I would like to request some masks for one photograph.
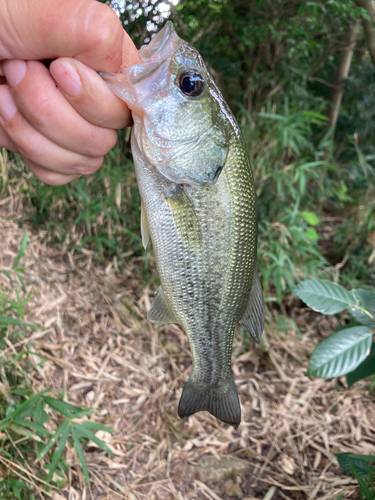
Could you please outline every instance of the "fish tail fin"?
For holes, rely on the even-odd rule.
[[[207,410],[208,412],[222,421],[231,425],[237,428],[241,420],[241,409],[236,387],[232,374],[231,379],[228,383],[223,384],[219,387],[200,383],[194,383],[190,376],[186,383],[179,403],[178,412],[180,418],[187,417],[197,412]]]

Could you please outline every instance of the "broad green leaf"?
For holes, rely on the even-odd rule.
[[[307,211],[302,211],[301,214],[304,220],[309,224],[315,226],[319,224],[320,223],[320,219],[315,213]]]
[[[356,382],[372,375],[375,374],[375,342],[371,347],[370,354],[358,365],[356,369],[350,372],[346,375],[347,382],[349,387],[353,385]]]
[[[306,280],[297,285],[292,291],[310,307],[316,311],[327,315],[335,314],[351,306],[355,306],[355,298],[353,294],[341,286],[326,280]]]
[[[359,322],[364,325],[369,326],[375,329],[375,292],[363,289],[357,289],[352,291],[356,299],[356,305],[367,311],[367,313],[357,307],[349,307],[348,310],[355,320]]]
[[[310,359],[306,375],[310,375],[322,378],[330,378],[344,375],[354,370],[366,357],[370,353],[372,333],[369,328],[362,326],[358,326],[335,332],[321,342],[314,350]]]
[[[352,471],[352,473],[356,478],[360,487],[360,497],[361,499],[363,494],[365,498],[365,500],[374,500],[374,495],[371,493],[367,484],[358,472],[356,468],[352,463],[353,462],[349,461],[349,465]],[[372,487],[372,491],[374,494],[374,490]]]
[[[375,456],[367,455],[359,455],[352,453],[340,453],[335,455],[340,465],[347,473],[352,474],[352,470],[350,466],[350,462],[355,468],[362,477],[369,477],[371,473],[375,473],[375,468],[368,464],[367,462],[375,462]]]
[[[87,467],[82,448],[79,438],[79,437],[76,431],[75,425],[73,425],[72,428],[72,432],[73,438],[78,456],[82,469],[87,485],[89,485],[90,482],[89,475]]]
[[[305,233],[305,237],[310,240],[313,241],[317,241],[319,238],[319,236],[317,232],[313,227],[309,227]]]

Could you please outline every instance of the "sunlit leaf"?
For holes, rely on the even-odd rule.
[[[298,284],[292,291],[310,307],[315,310],[324,314],[335,314],[347,308],[355,305],[355,298],[352,293],[336,283],[333,283],[327,280],[307,280]]]
[[[344,375],[354,370],[366,357],[370,353],[372,333],[369,328],[362,326],[358,326],[336,332],[327,337],[316,347],[311,356],[306,374],[323,378],[330,378]]]
[[[309,224],[315,226],[319,224],[320,223],[320,219],[315,213],[307,211],[302,211],[301,214],[305,221]]]

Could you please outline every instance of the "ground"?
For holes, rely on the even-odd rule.
[[[323,317],[306,308],[293,309],[293,317],[303,334],[299,335],[291,324],[285,332],[276,332],[274,314],[268,313],[262,344],[257,345],[238,330],[234,340],[233,370],[242,408],[242,422],[238,429],[222,424],[205,412],[180,421],[177,414],[178,401],[191,369],[191,355],[186,336],[178,326],[155,327],[145,319],[154,291],[142,286],[130,270],[117,270],[115,261],[104,267],[95,263],[92,254],[74,255],[43,243],[43,232],[32,231],[23,260],[25,281],[33,296],[27,307],[26,321],[46,327],[43,331],[30,331],[28,340],[34,354],[28,354],[32,367],[28,373],[35,392],[48,387],[57,398],[65,387],[65,400],[73,404],[94,407],[98,412],[89,418],[117,430],[113,436],[100,430],[98,435],[109,444],[115,455],[113,459],[91,442],[84,449],[91,478],[91,488],[86,488],[75,450],[68,447],[64,452],[70,468],[65,485],[50,496],[55,500],[70,499],[184,500],[191,499],[336,500],[341,493],[345,499],[358,499],[356,481],[338,466],[334,453],[349,452],[375,454],[375,396],[367,379],[348,389],[344,378],[330,380],[316,379],[305,376],[308,359],[315,345],[333,329],[335,319]],[[0,269],[10,265],[17,254],[25,229],[18,226],[22,216],[13,212],[12,199],[0,202]],[[48,359],[41,365],[38,354]],[[20,347],[10,344],[8,349],[15,351]]]

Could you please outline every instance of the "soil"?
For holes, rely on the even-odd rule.
[[[51,494],[54,500],[69,499],[186,500],[191,499],[336,500],[342,493],[344,499],[358,499],[356,480],[339,467],[335,454],[341,451],[375,455],[375,394],[368,379],[357,383],[349,389],[344,378],[324,380],[305,377],[308,360],[315,345],[337,325],[337,319],[319,315],[297,301],[292,315],[302,335],[290,324],[285,332],[277,332],[275,312],[268,312],[265,330],[260,345],[247,338],[244,342],[241,330],[236,331],[233,353],[233,370],[242,408],[242,422],[238,429],[222,424],[205,411],[181,421],[177,414],[178,401],[191,369],[191,354],[186,335],[178,325],[155,327],[145,319],[155,291],[144,287],[130,269],[118,270],[115,260],[105,267],[95,264],[91,252],[78,256],[44,244],[42,232],[32,232],[22,261],[24,280],[32,297],[27,305],[25,321],[43,326],[43,331],[30,330],[28,340],[30,369],[28,374],[35,392],[48,388],[58,398],[65,388],[65,401],[76,405],[93,407],[97,412],[88,418],[116,429],[114,435],[99,430],[97,435],[108,444],[115,454],[113,459],[92,443],[85,446],[84,451],[91,479],[90,489],[86,487],[75,449],[67,448],[64,452],[69,468],[65,485]],[[11,265],[17,254],[25,229],[18,226],[19,215],[11,213],[7,203],[0,204],[0,269]],[[19,352],[23,345],[11,345],[8,349]]]

